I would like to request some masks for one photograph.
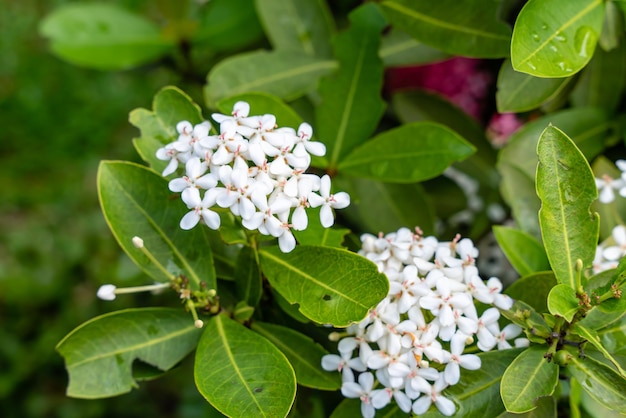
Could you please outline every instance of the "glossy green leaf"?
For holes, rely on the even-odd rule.
[[[258,263],[256,251],[250,247],[244,246],[238,254],[234,270],[234,278],[237,292],[237,296],[240,301],[245,301],[251,307],[256,307],[261,298],[262,292],[262,278]]]
[[[539,397],[552,395],[558,382],[559,366],[553,362],[549,362],[543,357],[546,351],[546,347],[540,346],[532,346],[523,351],[509,366],[504,373],[500,387],[500,392],[502,399],[507,411],[514,413],[524,413],[532,410],[536,408],[536,401]]]
[[[466,0],[462,2],[451,0],[444,0],[435,2],[419,0],[386,0],[381,3],[384,13],[391,24],[407,32],[417,40],[454,55],[458,55],[485,58],[496,58],[508,56],[511,37],[511,31],[507,24],[496,19],[496,8],[493,3],[482,0]]]
[[[477,370],[463,370],[459,383],[444,390],[443,394],[451,399],[458,406],[455,416],[462,417],[495,417],[506,410],[500,398],[500,384],[505,370],[520,353],[521,349],[510,349],[477,354],[481,359],[481,368]],[[420,417],[429,418],[444,417],[433,404],[428,412]]]
[[[615,354],[626,355],[626,316],[622,316],[621,318],[608,326],[599,330],[598,335],[603,346],[610,352]]]
[[[589,267],[594,259],[599,228],[599,219],[597,214],[590,212],[589,208],[598,195],[593,174],[585,158],[572,141],[562,131],[549,125],[540,136],[537,150],[539,159],[536,178],[538,195],[542,201],[542,206],[539,212],[539,216],[543,240],[549,260],[558,282],[566,284],[576,290],[579,284],[578,273],[576,269],[577,260],[582,260],[583,267]]]
[[[533,410],[522,414],[515,414],[508,412],[504,412],[496,418],[557,418],[557,402],[556,397],[550,396],[548,397],[541,397],[537,399],[536,403],[537,407]]]
[[[509,112],[524,112],[537,108],[557,95],[571,79],[567,77],[563,78],[540,78],[514,70],[510,60],[505,60],[502,65],[498,75],[497,86],[496,101],[498,112],[502,113]]]
[[[567,322],[571,322],[575,314],[581,307],[575,291],[569,284],[565,284],[561,283],[553,287],[548,295],[547,303],[548,309],[551,314],[560,316],[566,319]]]
[[[179,221],[189,211],[183,202],[169,191],[166,180],[152,170],[133,163],[123,162],[101,162],[98,174],[98,190],[102,209],[107,222],[119,244],[135,263],[154,279],[161,282],[169,281],[169,277],[159,268],[139,249],[132,244],[132,237],[137,236],[143,239],[145,247],[171,274],[176,276],[181,274],[189,278],[192,286],[198,286],[200,282],[204,282],[208,288],[216,288],[215,273],[209,240],[202,224],[188,232],[179,228]]]
[[[581,77],[571,95],[571,101],[574,106],[594,106],[605,109],[609,113],[615,112],[623,96],[626,80],[623,73],[626,73],[626,43],[622,42],[620,47],[608,52],[598,49],[589,64],[582,73]]]
[[[378,54],[380,39],[380,33],[385,23],[374,4],[366,4],[353,11],[350,15],[350,28],[338,35],[333,42],[335,56],[339,63],[339,71],[322,79],[318,89],[322,102],[316,109],[316,124],[317,136],[327,145],[327,156],[330,168],[335,168],[352,149],[365,141],[374,131],[384,110],[384,102],[381,97],[383,78],[383,66]]]
[[[212,0],[206,3],[200,2],[190,2],[193,9],[190,14],[198,21],[191,39],[194,44],[200,44],[202,49],[208,49],[212,52],[232,51],[237,50],[263,39],[263,30],[254,7],[254,0]],[[177,2],[172,2],[177,7],[181,7]]]
[[[140,129],[141,137],[134,139],[134,145],[143,160],[150,164],[152,168],[161,173],[169,162],[156,159],[156,151],[164,145],[177,139],[178,135],[176,128],[178,122],[186,120],[193,124],[198,124],[204,121],[199,106],[193,102],[189,96],[176,87],[169,86],[162,89],[155,95],[152,105],[153,109],[137,108],[130,112],[129,117],[130,123]]]
[[[326,247],[298,246],[292,253],[284,254],[276,248],[261,249],[260,254],[262,271],[272,286],[290,303],[298,303],[300,312],[313,321],[324,324],[332,324],[338,327],[345,327],[364,318],[370,309],[379,303],[387,294],[389,284],[386,276],[378,272],[376,265],[363,257],[354,253],[339,249]]]
[[[550,265],[546,254],[542,244],[529,234],[514,228],[502,226],[493,226],[493,232],[500,247],[512,265],[521,276],[525,276],[534,273],[551,269]]]
[[[196,351],[194,374],[196,385],[199,391],[214,407],[227,416],[250,417],[286,417],[295,398],[296,388],[295,373],[285,356],[272,344],[264,338],[231,319],[225,314],[213,316],[206,325]]]
[[[591,344],[608,360],[611,362],[618,372],[623,379],[626,378],[626,371],[621,367],[620,363],[616,360],[602,343],[602,341],[596,331],[592,329],[586,327],[580,323],[577,323],[572,325],[571,331],[576,334],[588,341]]]
[[[283,326],[255,321],[251,325],[251,329],[267,339],[281,351],[287,357],[295,372],[298,385],[323,390],[338,390],[341,385],[341,376],[337,373],[329,373],[321,368],[321,358],[328,353],[323,347],[316,343],[311,338],[292,329]]]
[[[205,101],[209,107],[215,107],[216,102],[227,97],[249,92],[262,92],[271,94],[286,100],[292,100],[315,88],[319,77],[329,73],[337,67],[334,61],[315,58],[301,52],[283,50],[267,51],[260,50],[236,55],[225,59],[213,67],[207,77],[208,84],[204,88]]]
[[[297,304],[291,304],[279,293],[275,289],[271,289],[273,298],[282,311],[288,315],[292,318],[301,323],[307,323],[311,322],[308,318],[301,313],[300,312]]]
[[[346,177],[339,175],[333,179],[333,184],[340,190],[344,190],[351,195],[351,204],[341,212],[350,222],[359,226],[361,230],[374,232],[390,232],[395,231],[402,227],[413,227],[418,226],[427,234],[434,234],[435,214],[433,203],[421,184],[398,184],[384,183],[367,179]]]
[[[479,192],[484,200],[488,197],[484,194],[496,188],[499,182],[495,169],[496,153],[492,145],[486,138],[484,128],[458,107],[439,95],[422,91],[408,91],[394,94],[392,98],[393,110],[404,124],[423,121],[440,123],[453,130],[470,143],[476,148],[476,152],[464,160],[455,164],[460,170],[476,179],[481,185]]]
[[[234,280],[234,271],[236,259],[240,248],[238,245],[231,245],[225,244],[222,240],[219,232],[208,229],[206,232],[209,240],[217,278],[227,280]]]
[[[438,124],[429,122],[417,122],[386,131],[357,148],[340,162],[338,169],[341,174],[367,178],[384,182],[411,183],[421,181],[438,176],[455,161],[465,159],[475,151],[474,147],[450,129]]]
[[[195,327],[191,317],[180,309],[158,308],[125,309],[91,319],[72,331],[57,345],[56,350],[64,357],[69,376],[68,396],[89,399],[115,396],[128,392],[137,385],[133,377],[133,361],[138,360],[164,371],[169,370],[194,349],[200,337],[200,331]]]
[[[557,284],[553,272],[549,271],[545,271],[524,276],[513,282],[510,286],[506,288],[505,293],[514,299],[523,301],[534,308],[539,313],[548,313],[547,298],[551,289]]]
[[[626,380],[620,377],[620,375],[608,367],[589,357],[582,359],[574,356],[567,367],[572,376],[576,378],[582,387],[591,397],[605,406],[609,409],[617,411],[622,411],[626,410]]]
[[[383,36],[379,50],[379,55],[382,60],[385,67],[396,67],[420,64],[425,64],[443,60],[449,57],[449,55],[441,51],[419,42],[403,31],[393,28]]]
[[[156,24],[115,4],[95,3],[76,3],[65,5],[57,9],[42,21],[39,29],[41,34],[51,40],[51,49],[58,56],[74,64],[87,67],[108,70],[131,68],[154,60],[173,49],[175,43],[173,39],[166,39]]]
[[[296,2],[289,0],[255,0],[255,5],[267,36],[274,49],[283,49],[300,50],[309,55],[324,58],[332,58],[331,37],[335,31],[334,24],[330,11],[326,2],[319,0],[300,2]]]
[[[529,0],[521,10],[516,20],[511,41],[511,57],[513,68],[518,71],[541,77],[565,77],[570,76],[581,70],[589,61],[594,53],[597,41],[601,31],[604,12],[604,2],[600,0],[581,0],[574,2],[567,0],[558,0],[547,2],[540,0]]]

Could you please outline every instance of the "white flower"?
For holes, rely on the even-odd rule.
[[[470,370],[475,370],[479,369],[481,365],[481,361],[479,357],[473,354],[462,354],[465,348],[465,342],[468,336],[461,333],[456,333],[450,341],[450,358],[444,370],[444,376],[445,380],[448,385],[453,385],[457,384],[460,378],[460,367]]]
[[[443,374],[441,374],[433,386],[432,385],[430,394],[420,397],[413,403],[412,410],[416,415],[421,415],[427,412],[431,405],[434,403],[439,411],[446,416],[451,416],[455,413],[456,408],[453,402],[440,393],[448,386],[444,378]]]
[[[329,175],[324,175],[321,179],[319,194],[314,193],[310,193],[308,197],[311,207],[315,208],[321,206],[320,215],[321,225],[327,228],[333,225],[334,221],[334,217],[331,208],[340,209],[347,207],[350,203],[350,198],[348,194],[344,192],[340,192],[336,194],[330,194],[330,188],[331,184]]]
[[[342,382],[354,382],[354,375],[352,370],[356,370],[358,372],[363,372],[368,370],[359,357],[351,358],[351,353],[341,353],[341,355],[329,354],[323,356],[321,363],[323,369],[327,371],[337,371],[342,373]]]
[[[186,175],[181,178],[177,178],[170,181],[168,185],[169,189],[173,192],[181,192],[187,188],[194,187],[205,189],[209,189],[215,187],[218,181],[212,173],[205,174],[208,168],[207,164],[201,162],[198,157],[191,157],[186,163]]]
[[[191,211],[189,212],[181,219],[180,224],[181,229],[188,230],[196,226],[201,218],[208,227],[215,230],[219,228],[220,224],[220,219],[217,213],[209,209],[215,204],[216,198],[215,188],[207,191],[202,199],[200,197],[200,191],[196,188],[187,188],[181,193],[182,199]]]
[[[373,418],[375,414],[375,409],[372,403],[371,397],[374,381],[373,373],[366,372],[359,374],[358,383],[354,382],[345,382],[342,384],[341,391],[344,396],[348,398],[357,398],[361,400],[361,411],[363,418]]]
[[[617,179],[614,179],[608,175],[604,174],[601,178],[595,178],[596,186],[600,192],[599,195],[599,201],[604,204],[613,202],[615,199],[615,190],[623,190],[623,188],[626,193],[626,180],[621,178]]]

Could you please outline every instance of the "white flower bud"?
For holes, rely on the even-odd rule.
[[[194,325],[194,326],[199,329],[203,328],[204,323],[203,322],[202,320],[199,319],[195,320]]]
[[[142,239],[140,237],[136,236],[132,238],[132,242],[135,247],[140,249],[144,247],[144,243]]]
[[[97,292],[97,297],[100,299],[110,301],[114,300],[116,297],[115,290],[116,292],[116,286],[111,284],[105,284],[100,287]]]

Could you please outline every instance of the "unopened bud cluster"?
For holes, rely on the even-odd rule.
[[[475,343],[480,351],[511,348],[510,340],[521,334],[521,327],[511,324],[499,329],[500,309],[510,309],[513,302],[511,298],[501,293],[502,283],[496,277],[483,282],[475,265],[478,252],[471,240],[457,237],[452,242],[440,242],[432,236],[424,237],[419,229],[414,232],[406,228],[384,236],[363,235],[360,254],[376,263],[389,280],[390,288],[388,295],[360,323],[351,325],[347,330],[347,336],[339,340],[338,347],[339,355],[331,354],[322,357],[322,367],[328,371],[340,371],[343,377],[342,394],[348,398],[360,398],[362,417],[372,418],[376,410],[387,406],[393,399],[401,410],[407,413],[424,414],[434,402],[440,412],[447,416],[453,415],[456,409],[455,404],[442,393],[446,388],[459,382],[462,368],[474,371],[482,366],[478,355],[464,353],[466,347]],[[493,306],[479,314],[474,301]],[[517,338],[513,344],[519,346],[529,345],[526,338]]]
[[[331,194],[331,177],[305,173],[311,163],[311,155],[323,156],[326,150],[323,143],[311,141],[312,127],[304,122],[297,131],[291,128],[277,127],[275,115],[248,116],[250,108],[247,102],[236,102],[231,116],[216,113],[211,116],[219,125],[219,135],[210,135],[211,124],[206,122],[193,126],[188,120],[177,123],[178,139],[157,150],[157,158],[169,162],[162,175],[167,176],[177,171],[180,164],[184,164],[186,175],[169,181],[169,190],[179,193],[190,211],[181,220],[180,227],[188,231],[201,221],[214,230],[220,227],[220,218],[217,212],[210,209],[216,206],[229,209],[235,215],[240,217],[245,228],[278,238],[279,246],[283,252],[290,252],[295,246],[296,242],[291,230],[305,230],[308,224],[306,209],[320,207],[320,222],[326,229],[334,223],[333,210],[348,207],[350,200],[346,192]]]

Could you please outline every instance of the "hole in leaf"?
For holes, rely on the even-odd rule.
[[[155,379],[163,375],[165,372],[156,367],[145,362],[140,359],[134,359],[132,366],[132,372],[133,378],[137,381],[147,381]]]
[[[331,300],[331,296],[327,294],[326,294],[321,298],[325,301],[327,301]]]
[[[258,387],[254,389],[254,392],[256,393],[260,393],[264,390],[263,389],[262,387]]]

